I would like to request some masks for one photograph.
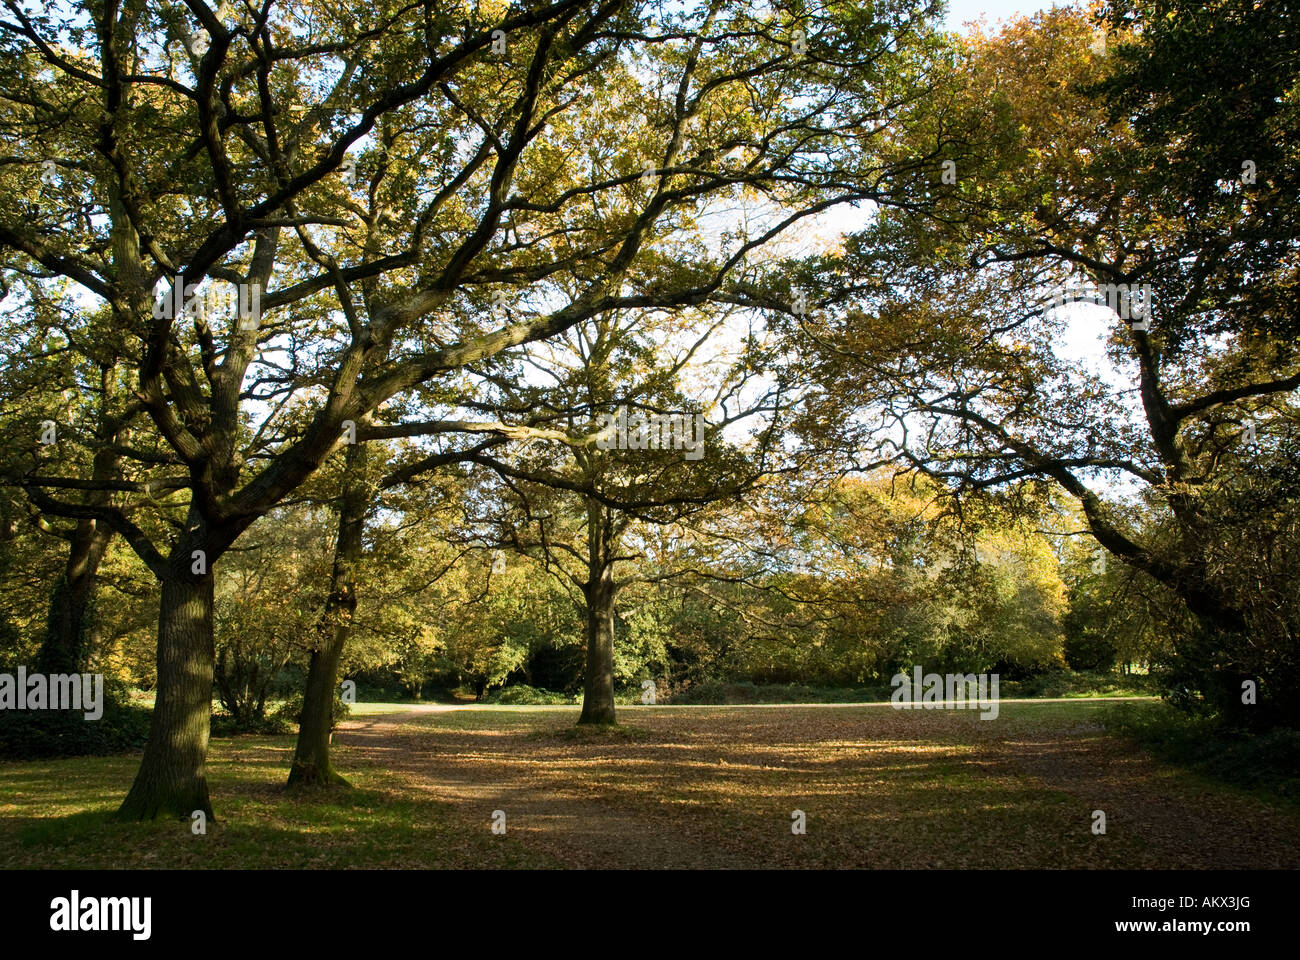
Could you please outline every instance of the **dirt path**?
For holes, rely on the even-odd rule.
[[[464,830],[489,830],[494,810],[505,811],[507,836],[569,867],[613,868],[912,867],[1300,868],[1300,818],[1246,796],[1207,787],[1076,718],[1017,718],[982,724],[975,714],[894,711],[886,707],[807,707],[629,708],[620,713],[625,732],[596,739],[573,735],[574,711],[441,706],[348,721],[335,735],[343,763],[364,762],[385,769],[406,791],[454,803]],[[808,831],[795,835],[790,829],[794,810],[804,811]],[[1106,835],[1093,834],[1093,810],[1106,813]]]
[[[504,811],[508,835],[555,858],[561,866],[581,868],[674,868],[747,866],[742,851],[729,851],[710,836],[682,830],[671,811],[624,810],[582,775],[618,761],[607,748],[512,732],[504,734],[487,723],[468,729],[434,731],[418,725],[429,715],[462,710],[457,707],[424,707],[417,711],[344,724],[334,742],[355,748],[368,760],[387,769],[410,790],[455,803],[468,826],[488,830],[495,810]],[[566,776],[566,759],[572,766],[575,777]],[[613,749],[621,753],[627,744],[618,743]],[[572,723],[565,710],[564,729]]]

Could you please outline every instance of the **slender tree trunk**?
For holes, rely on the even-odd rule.
[[[211,566],[202,574],[193,573],[188,537],[171,555],[169,575],[162,581],[157,656],[157,694],[148,741],[137,776],[118,813],[119,819],[144,820],[172,817],[189,818],[194,811],[203,811],[209,818],[213,816],[204,769],[210,730],[214,651],[213,622],[214,580]]]
[[[318,631],[318,646],[311,654],[295,756],[288,778],[289,785],[311,785],[346,784],[346,780],[332,769],[330,761],[330,735],[333,724],[334,695],[342,653],[350,633],[357,603],[355,571],[361,558],[365,518],[370,505],[370,492],[365,476],[366,454],[364,444],[350,447],[347,453],[330,592]]]
[[[307,679],[304,703],[295,754],[288,778],[289,785],[346,785],[347,781],[333,770],[330,760],[330,737],[333,720],[333,703],[339,663],[346,636],[347,628],[339,624],[321,631],[326,635],[320,647],[312,652]]]
[[[72,531],[65,571],[51,593],[47,627],[37,659],[39,671],[46,674],[81,672],[97,641],[95,607],[98,583],[97,574],[113,532],[107,525],[92,519],[80,519]],[[100,390],[101,404],[96,434],[102,445],[95,453],[92,462],[92,479],[101,482],[114,479],[118,473],[118,455],[111,446],[123,424],[111,412],[115,392],[113,363],[107,363],[100,366]],[[95,505],[107,505],[112,497],[106,490],[90,493],[89,502]]]
[[[81,672],[94,642],[95,626],[94,604],[97,591],[97,572],[112,534],[100,530],[94,520],[81,520],[69,546],[69,556],[63,574],[56,583],[51,593],[46,632],[37,658],[38,670],[45,674]]]

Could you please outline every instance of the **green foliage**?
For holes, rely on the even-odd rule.
[[[266,706],[274,706],[270,712],[250,713],[238,716],[224,711],[214,712],[211,723],[211,731],[213,736],[257,735],[273,735],[294,733],[300,721],[305,698],[300,684],[282,684],[291,691],[284,699]],[[341,688],[336,688],[332,716],[332,728],[351,714],[351,706],[341,700]]]
[[[214,681],[215,690],[227,718],[213,718],[217,728],[230,731],[275,733],[285,729],[285,723],[266,716],[267,700],[280,690],[281,675],[291,663],[303,664],[315,640],[327,588],[331,547],[324,512],[301,509],[278,511],[227,556],[218,571]]]
[[[1279,728],[1261,734],[1230,729],[1212,717],[1188,715],[1165,704],[1118,704],[1102,715],[1103,722],[1111,731],[1130,738],[1163,758],[1214,779],[1244,787],[1261,789],[1300,803],[1300,731]]]
[[[16,512],[16,507],[0,499],[0,528],[9,531],[10,535],[0,536],[0,663],[34,665],[48,616],[51,586],[62,575],[55,540],[28,528],[20,528],[16,517],[4,507],[11,506]]]
[[[274,719],[286,721],[295,726],[301,721],[301,715],[305,699],[304,695],[299,687],[295,687],[292,693],[277,706],[272,716]],[[340,722],[350,716],[352,709],[351,705],[343,701],[341,697],[341,686],[335,689],[334,701],[332,711],[332,728],[336,728]]]
[[[1080,666],[1146,659],[1178,703],[1243,725],[1300,727],[1300,612],[1296,605],[1296,389],[1300,381],[1295,246],[1300,174],[1300,70],[1293,7],[1244,1],[1122,0],[1103,12],[1113,35],[1102,53],[1094,44],[1102,11],[1060,7],[955,41],[945,95],[917,104],[918,122],[900,128],[898,146],[920,157],[953,157],[958,174],[925,210],[886,209],[834,253],[807,258],[797,267],[808,283],[844,292],[833,300],[834,321],[810,335],[803,325],[776,321],[824,389],[811,437],[840,424],[845,443],[931,476],[954,505],[998,492],[1018,515],[1032,516],[1044,490],[1061,489],[1079,506],[1078,519],[1129,577],[1108,573],[1098,590],[1075,584],[1069,646]],[[1062,648],[1046,641],[1061,625],[1065,602],[1048,598],[1023,552],[1012,564],[1038,583],[1021,597],[994,557],[975,568],[959,548],[920,616],[891,621],[895,662],[998,663],[1009,671],[1060,665]],[[1080,363],[1071,336],[1079,321],[1095,324],[1105,343],[1105,366]],[[1151,292],[1143,317],[1097,305],[1140,282]],[[931,151],[932,139],[955,125],[952,150]],[[1259,704],[1242,704],[1242,683],[1257,682]],[[1070,289],[1082,274],[1096,297]]]
[[[875,703],[888,701],[895,689],[886,677],[874,683],[849,687],[839,687],[810,684],[757,684],[745,681],[709,680],[672,691],[667,697],[659,697],[660,702],[679,704],[812,703]],[[1113,672],[1078,672],[1066,670],[1044,671],[1024,680],[1000,680],[999,695],[1004,698],[1045,698],[1148,695],[1158,691],[1159,687],[1152,678],[1138,675],[1123,676]]]

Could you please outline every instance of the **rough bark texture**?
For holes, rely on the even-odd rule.
[[[589,594],[586,632],[587,648],[583,708],[578,722],[582,724],[616,724],[613,679],[613,586],[602,581]]]
[[[213,576],[210,566],[202,576],[191,573],[190,551],[174,552],[171,575],[162,581],[157,656],[157,694],[148,741],[136,779],[118,812],[119,819],[144,820],[172,817],[187,818],[200,809],[211,819],[212,813],[205,773],[205,759],[210,730],[213,677]]]
[[[338,682],[338,671],[342,653],[350,633],[357,603],[355,571],[361,557],[365,518],[370,504],[370,491],[364,476],[366,457],[364,444],[348,449],[343,490],[340,500],[339,523],[332,573],[331,589],[318,630],[318,645],[311,655],[295,755],[288,779],[289,785],[346,785],[346,780],[333,770],[330,760],[330,735],[333,724],[334,692]]]
[[[613,631],[614,603],[617,591],[610,556],[612,533],[606,510],[593,501],[588,506],[588,581],[583,591],[587,603],[586,634],[586,663],[583,706],[578,724],[616,724],[613,679]]]

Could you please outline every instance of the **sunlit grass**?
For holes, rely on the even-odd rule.
[[[190,820],[126,825],[109,819],[132,782],[139,761],[137,755],[0,764],[0,861],[8,868],[108,868],[125,867],[192,868],[434,868],[547,867],[551,861],[508,838],[493,836],[479,824],[460,821],[453,806],[403,789],[382,770],[350,756],[346,747],[336,747],[336,759],[355,788],[323,791],[288,791],[285,786],[294,741],[292,737],[214,738],[207,773],[218,820],[208,823],[206,835],[194,835]]]

